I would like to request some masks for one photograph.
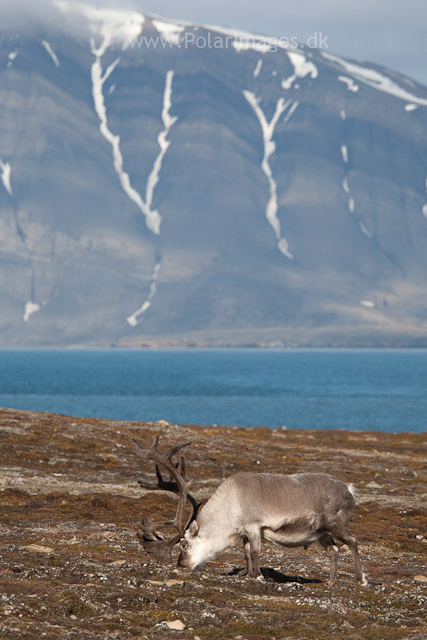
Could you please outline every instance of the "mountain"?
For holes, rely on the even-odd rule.
[[[0,346],[121,345],[125,346],[246,345],[275,346],[427,346],[427,88],[386,68],[338,57],[325,48],[220,28],[189,24],[136,13],[56,1],[49,17],[23,23],[20,28],[3,20],[0,44]]]

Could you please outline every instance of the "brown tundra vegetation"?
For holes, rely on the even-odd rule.
[[[251,640],[271,639],[342,640],[427,640],[427,433],[382,434],[374,432],[320,431],[180,425],[157,422],[118,422],[0,409],[0,640],[114,639]],[[329,558],[318,542],[307,547],[283,548],[263,542],[260,558],[262,581],[242,575],[247,566],[241,548],[228,550],[197,572],[177,567],[179,546],[172,553],[172,562],[160,563],[146,553],[137,536],[143,513],[157,521],[173,519],[177,500],[169,493],[140,488],[138,480],[155,483],[154,464],[135,456],[132,438],[148,449],[155,436],[160,436],[160,449],[191,440],[185,451],[187,479],[192,479],[191,494],[204,505],[224,479],[238,472],[299,473],[327,473],[357,487],[357,501],[349,527],[358,542],[361,563],[370,583],[365,587],[355,583],[352,554],[339,540],[338,581],[329,583]]]

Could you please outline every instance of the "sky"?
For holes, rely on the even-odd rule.
[[[362,61],[373,62],[404,74],[427,86],[427,0],[324,0],[208,0],[77,0],[84,3],[120,9],[133,9],[138,11],[196,23],[224,26],[262,34],[289,38],[296,37],[299,42],[306,43],[308,39],[317,37],[317,43],[322,39],[322,47],[332,53]],[[0,0],[0,15],[7,9],[21,16],[32,14],[39,16],[51,14],[51,0]]]

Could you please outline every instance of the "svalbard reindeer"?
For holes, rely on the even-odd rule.
[[[227,549],[243,544],[248,577],[262,578],[259,562],[262,539],[286,547],[307,547],[318,540],[325,549],[330,559],[330,581],[336,580],[337,571],[338,549],[334,537],[349,547],[353,557],[356,580],[365,586],[369,584],[361,568],[356,538],[349,533],[348,525],[355,503],[354,493],[351,487],[332,476],[320,473],[302,473],[290,475],[263,473],[238,473],[231,476],[221,484],[198,514],[199,505],[187,491],[189,484],[184,479],[184,473],[180,474],[176,465],[172,463],[171,456],[188,443],[174,447],[164,454],[157,452],[158,437],[147,453],[137,445],[136,452],[168,468],[175,482],[164,483],[157,466],[157,474],[161,487],[139,483],[148,488],[165,488],[164,484],[170,484],[169,489],[179,494],[178,510],[182,515],[187,498],[194,508],[185,528],[175,520],[171,523],[179,531],[170,541],[166,541],[154,530],[154,526],[144,515],[142,525],[143,533],[138,534],[141,544],[154,555],[167,546],[169,559],[172,547],[180,540],[181,551],[177,565],[191,570],[200,569]],[[168,465],[164,461],[164,456],[168,456]],[[181,470],[185,463],[181,457]]]

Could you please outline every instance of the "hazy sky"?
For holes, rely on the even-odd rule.
[[[224,26],[282,37],[296,37],[301,43],[306,43],[308,38],[321,33],[331,53],[377,63],[403,73],[427,85],[427,0],[245,0],[138,0],[79,0],[89,4],[125,9],[136,9],[144,13],[151,13],[192,22]],[[32,14],[40,17],[51,5],[51,0],[0,0],[0,15],[8,8],[16,14]]]

